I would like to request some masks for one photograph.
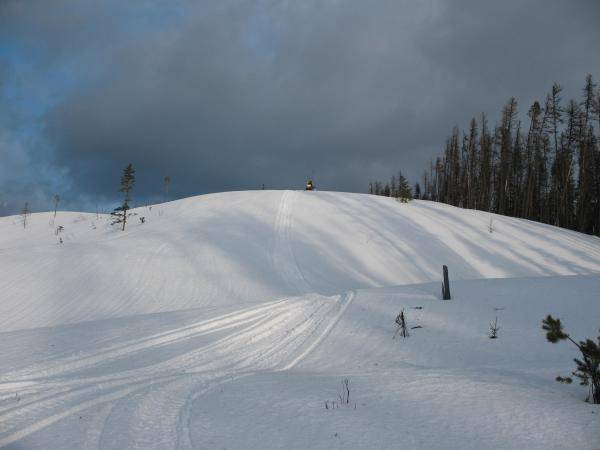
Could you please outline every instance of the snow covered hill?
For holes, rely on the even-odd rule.
[[[0,291],[6,301],[0,302],[0,331],[22,329],[142,314],[211,306],[244,305],[272,299],[315,292],[325,295],[341,294],[351,289],[422,283],[440,280],[442,263],[448,265],[452,279],[469,279],[600,273],[600,239],[541,224],[499,216],[493,218],[493,233],[489,232],[490,214],[421,201],[403,204],[389,198],[329,192],[251,191],[200,196],[137,210],[126,233],[110,226],[108,217],[91,214],[59,212],[55,221],[50,213],[32,214],[24,230],[18,216],[0,218]],[[65,227],[58,237],[54,232],[59,225]],[[143,224],[137,219],[143,215],[147,222]]]
[[[329,192],[255,191],[206,195],[138,209],[125,233],[109,225],[109,217],[82,213],[32,214],[25,229],[17,216],[0,219],[0,448],[160,448],[384,448],[570,448],[597,449],[600,444],[600,407],[584,403],[585,387],[557,385],[553,377],[570,373],[575,352],[569,345],[546,343],[539,323],[548,312],[560,317],[577,338],[596,336],[600,322],[600,239],[524,220],[493,216],[490,233],[490,214],[421,201],[403,204],[389,198]],[[453,299],[446,303],[439,299],[442,263],[450,267]],[[393,339],[395,316],[404,307],[412,336]],[[342,380],[349,379],[351,403],[339,406]],[[498,317],[500,338],[487,338],[489,323]]]

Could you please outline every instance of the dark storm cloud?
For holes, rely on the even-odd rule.
[[[120,2],[5,2],[0,9],[0,35],[19,43],[20,52],[33,61],[27,75],[30,84],[56,91],[40,120],[40,138],[46,145],[24,147],[33,163],[43,164],[45,172],[60,171],[64,189],[84,207],[95,198],[113,199],[121,168],[131,161],[138,170],[137,194],[147,200],[158,194],[163,176],[171,174],[176,195],[233,189],[298,187],[313,170],[320,188],[364,191],[370,179],[385,178],[400,167],[415,181],[430,158],[438,153],[453,124],[463,125],[473,115],[486,110],[493,121],[501,105],[513,94],[521,100],[522,111],[533,98],[541,98],[554,81],[564,84],[569,94],[578,95],[585,73],[600,74],[600,62],[594,56],[595,43],[600,42],[599,2],[501,1],[306,1],[298,2],[267,1],[175,2],[148,1],[127,7]]]

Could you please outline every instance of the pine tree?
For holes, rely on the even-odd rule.
[[[522,154],[523,150],[522,139],[520,128],[520,120],[517,124],[517,128],[512,151],[510,175],[509,181],[508,202],[508,209],[507,213],[512,216],[519,217],[521,208],[523,195],[522,196],[523,182],[523,167]]]
[[[582,355],[582,359],[575,358],[576,370],[571,373],[579,379],[581,385],[588,386],[589,390],[589,394],[587,401],[591,401],[596,404],[600,404],[600,335],[597,343],[590,339],[583,341],[577,342],[571,338],[569,334],[564,332],[560,319],[556,319],[549,315],[542,321],[542,328],[546,333],[546,339],[553,344],[564,340],[568,340],[578,348]],[[571,377],[562,377],[558,376],[557,381],[565,383],[572,383]]]
[[[124,169],[121,181],[121,187],[119,191],[123,193],[123,202],[119,207],[115,208],[111,215],[113,218],[111,225],[118,224],[122,224],[122,230],[124,231],[129,213],[127,212],[131,209],[129,204],[131,200],[130,196],[130,192],[133,188],[135,181],[135,172],[131,163]]]
[[[561,86],[555,83],[547,95],[543,108],[536,100],[528,111],[529,121],[527,131],[521,132],[521,124],[517,115],[517,101],[512,97],[502,110],[501,121],[493,130],[489,130],[485,113],[481,116],[479,128],[474,119],[470,121],[467,132],[460,132],[456,126],[446,141],[443,155],[430,162],[429,170],[422,177],[422,198],[449,204],[535,220],[588,233],[600,234],[600,91],[588,74],[580,103],[572,100],[564,107],[561,103]]]
[[[387,182],[383,189],[383,196],[390,197],[391,195],[390,185]]]
[[[573,158],[581,124],[581,112],[578,104],[574,101],[570,101],[565,111],[567,119],[566,129],[561,133],[559,148],[555,156],[552,173],[553,177],[552,187],[554,208],[555,208],[555,225],[568,228],[572,227],[574,223],[575,213],[575,192],[574,167]]]
[[[521,213],[521,217],[536,220],[537,205],[540,200],[538,167],[536,161],[539,156],[539,144],[541,106],[536,100],[529,109],[528,114],[530,121],[529,129],[525,146],[524,165],[524,195]]]
[[[414,197],[415,199],[419,199],[422,198],[421,189],[419,182],[417,182],[415,183],[414,192]]]
[[[412,195],[410,186],[406,178],[399,171],[398,178],[398,197],[403,201],[407,201],[412,199]]]
[[[468,208],[477,208],[477,199],[476,197],[478,181],[478,177],[476,171],[479,160],[479,155],[477,146],[478,128],[477,122],[475,118],[472,118],[469,125],[469,133],[465,143],[465,158],[464,165],[465,171],[463,196],[466,196],[465,206]]]
[[[493,172],[492,143],[492,137],[489,132],[486,115],[482,113],[481,118],[480,163],[479,172],[480,170],[479,183],[479,199],[478,201],[479,209],[486,211],[491,211],[492,203],[492,194],[491,190],[492,186]]]
[[[517,101],[513,96],[505,106],[502,113],[502,120],[497,132],[499,147],[499,162],[496,190],[497,196],[495,210],[500,214],[510,214],[510,189],[511,167],[513,148],[513,130],[517,113]]]
[[[562,90],[561,86],[556,83],[553,84],[551,94],[548,95],[546,103],[546,111],[548,112],[550,119],[551,133],[554,139],[554,149],[555,155],[558,151],[558,144],[559,134],[558,129],[563,121],[562,118],[562,109],[560,105],[561,100],[560,93]]]
[[[586,76],[586,84],[583,90],[584,98],[581,105],[582,113],[581,125],[578,142],[578,164],[577,193],[576,213],[577,219],[577,230],[584,232],[593,232],[593,215],[595,199],[592,192],[594,175],[594,165],[595,137],[591,123],[594,110],[595,98],[595,84],[593,83],[591,74]]]

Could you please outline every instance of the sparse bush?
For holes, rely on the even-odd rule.
[[[589,394],[586,400],[596,404],[600,404],[600,335],[597,343],[590,339],[585,340],[578,343],[571,338],[570,335],[564,332],[560,319],[556,319],[549,315],[542,321],[542,329],[546,331],[546,337],[549,342],[554,343],[565,340],[568,340],[578,348],[582,355],[582,359],[574,358],[576,365],[576,370],[571,373],[579,379],[581,385],[588,386],[589,390]],[[570,377],[564,377],[558,376],[555,381],[569,384],[573,381]]]
[[[490,324],[489,338],[492,339],[496,339],[498,336],[498,332],[500,328],[497,323],[498,322],[498,318],[496,317],[494,322]]]
[[[349,380],[345,378],[342,382],[342,390],[340,394],[339,395],[340,403],[343,404],[349,404],[350,393],[349,384]]]
[[[340,392],[338,395],[338,401],[325,401],[325,409],[337,409],[341,406],[349,407],[352,406],[356,410],[356,402],[352,405],[350,402],[350,396],[349,379],[345,378],[341,383],[342,387]]]

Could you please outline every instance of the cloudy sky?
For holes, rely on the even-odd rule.
[[[0,0],[0,215],[17,213],[27,200],[34,210],[49,210],[51,195],[60,194],[65,208],[92,210],[116,205],[121,169],[131,161],[137,170],[136,202],[160,199],[164,175],[171,175],[173,198],[227,190],[300,187],[313,172],[319,189],[365,192],[371,179],[385,179],[401,168],[414,183],[431,157],[439,153],[453,125],[464,126],[472,115],[485,111],[494,123],[504,102],[514,94],[524,112],[534,99],[542,99],[554,81],[563,84],[565,98],[578,97],[587,72],[600,79],[600,1],[594,0],[370,0],[210,0],[138,0],[130,3],[120,0]]]

